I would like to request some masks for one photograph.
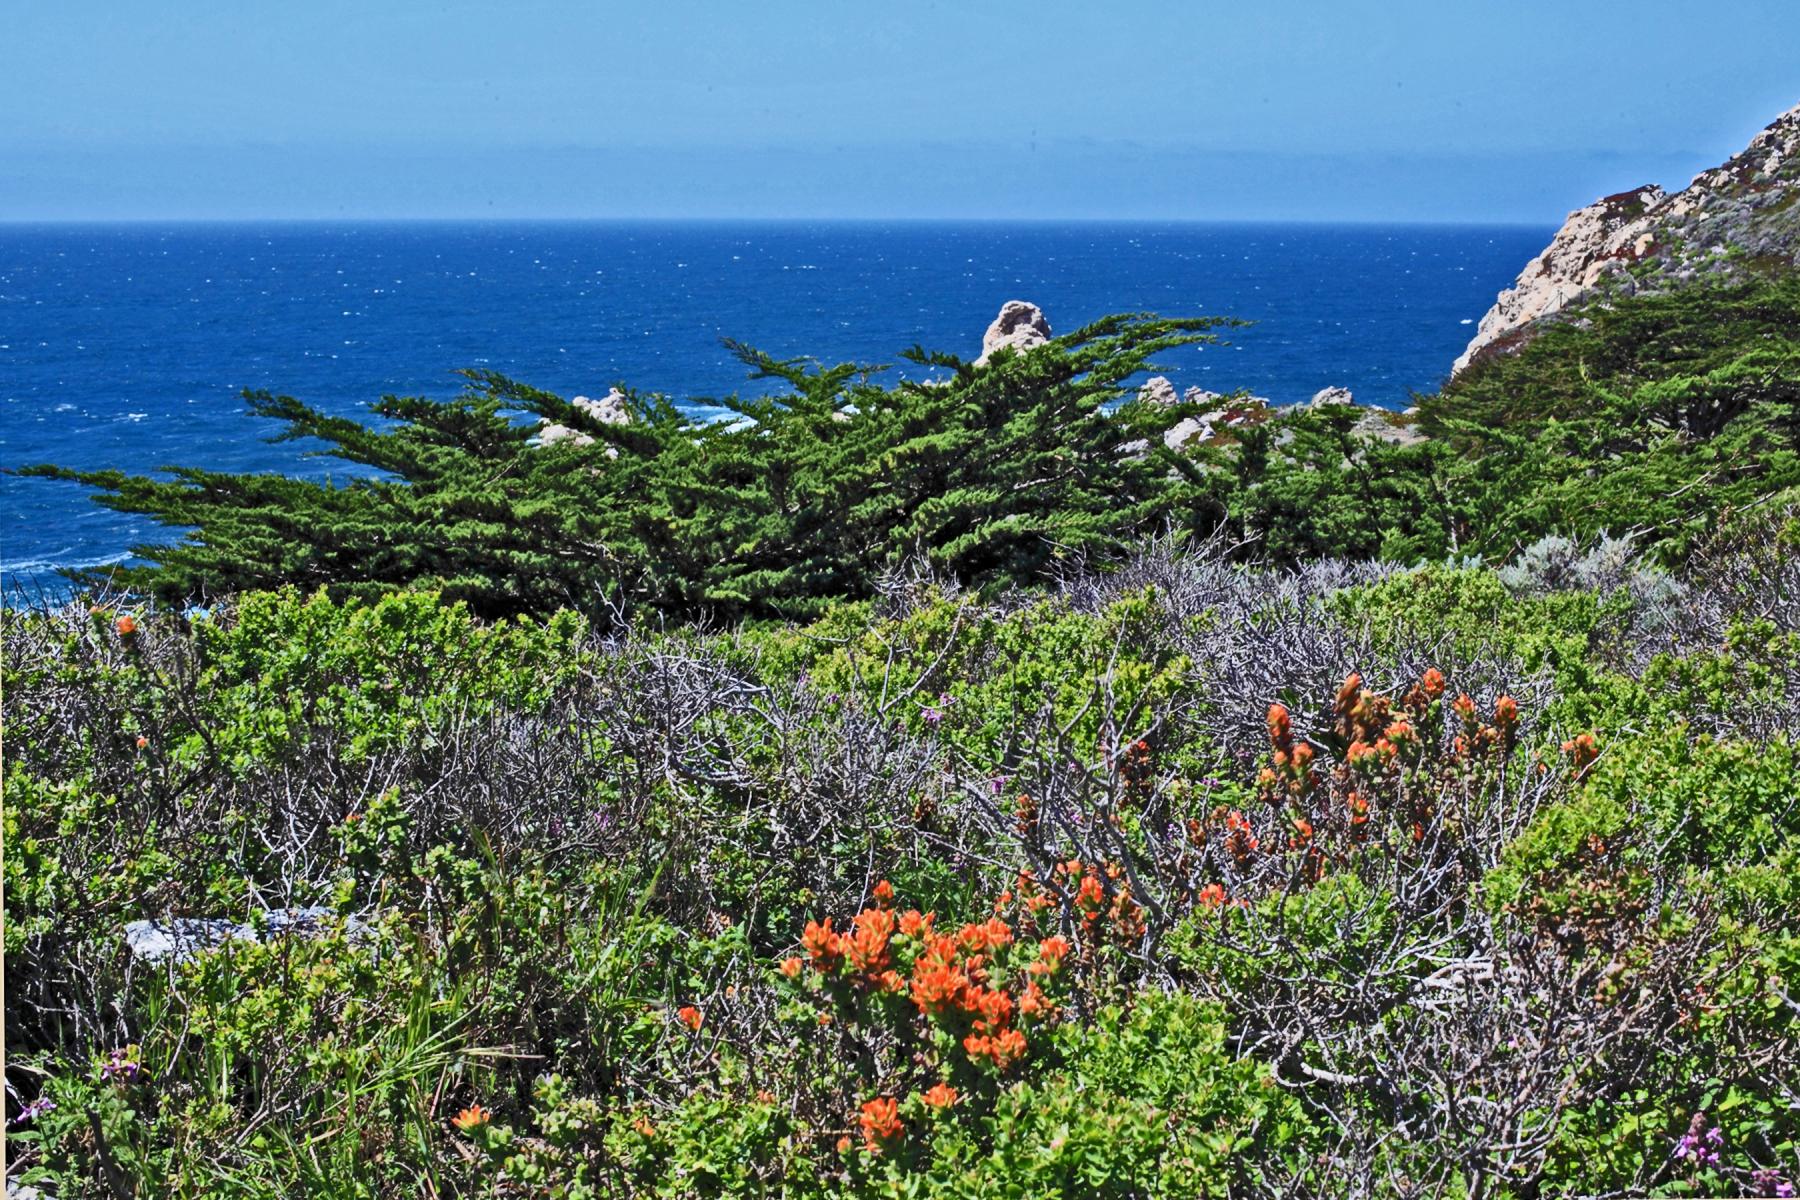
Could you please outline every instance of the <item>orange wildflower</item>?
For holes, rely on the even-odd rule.
[[[1433,667],[1426,670],[1421,679],[1421,688],[1430,699],[1435,700],[1441,698],[1446,688],[1446,679],[1439,669]]]
[[[994,1035],[972,1033],[964,1038],[963,1046],[972,1059],[989,1058],[999,1070],[1004,1070],[1015,1061],[1024,1056],[1027,1047],[1024,1035],[1016,1029],[1008,1029]]]
[[[905,936],[918,936],[922,932],[929,933],[932,918],[930,914],[922,914],[915,910],[910,910],[899,917],[898,926],[899,932]]]
[[[1215,881],[1205,886],[1200,892],[1198,898],[1200,903],[1207,908],[1219,908],[1226,902],[1227,894],[1221,883]]]
[[[119,617],[115,622],[115,629],[120,638],[130,638],[138,633],[139,627],[134,617],[128,614]]]
[[[698,1031],[702,1024],[704,1018],[700,1011],[692,1006],[682,1006],[677,1013],[678,1019],[692,1031]]]
[[[1584,732],[1569,740],[1562,743],[1561,750],[1571,756],[1573,769],[1577,774],[1584,770],[1597,759],[1599,752],[1598,741],[1592,732]]]
[[[844,951],[844,938],[831,929],[831,917],[822,922],[808,922],[802,936],[802,945],[809,955],[815,968],[824,973],[833,973],[841,963]]]
[[[1034,979],[1029,982],[1021,993],[1018,1005],[1018,1011],[1023,1016],[1033,1016],[1049,1010],[1049,1001]]]
[[[467,1132],[488,1124],[491,1119],[491,1113],[478,1104],[473,1104],[461,1111],[457,1116],[452,1119],[452,1124],[460,1130]]]
[[[889,941],[896,927],[896,918],[890,909],[868,909],[855,916],[853,934],[839,939],[838,945],[847,951],[852,967],[865,974],[878,975],[890,966]]]
[[[1288,709],[1283,705],[1276,703],[1270,705],[1267,714],[1267,725],[1271,740],[1277,747],[1285,749],[1292,736],[1291,717]]]
[[[940,1082],[921,1094],[920,1098],[923,1103],[932,1108],[941,1109],[953,1106],[960,1096],[957,1089],[945,1083]]]
[[[869,1100],[861,1108],[860,1124],[866,1146],[871,1154],[880,1154],[903,1135],[904,1127],[897,1114],[897,1101],[891,1097]]]
[[[782,974],[790,979],[799,978],[803,968],[803,960],[797,956],[790,956],[782,961],[779,968]]]
[[[888,880],[884,879],[876,883],[872,891],[873,895],[876,900],[885,904],[891,903],[894,897],[894,889]]]

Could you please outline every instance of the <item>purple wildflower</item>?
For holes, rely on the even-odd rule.
[[[996,797],[1001,795],[1009,778],[1003,775],[996,775],[990,779],[989,784],[991,792]]]
[[[7,1124],[14,1127],[56,1110],[57,1106],[54,1101],[46,1097],[43,1097],[24,1106],[16,1117]]]
[[[115,1080],[128,1083],[137,1082],[143,1074],[142,1064],[137,1060],[137,1046],[133,1045],[111,1051],[107,1062],[101,1065],[101,1076],[103,1080]]]
[[[1786,1198],[1794,1197],[1796,1193],[1794,1185],[1785,1180],[1779,1171],[1772,1168],[1758,1168],[1752,1172],[1752,1183],[1758,1195]]]
[[[1708,1128],[1706,1124],[1706,1113],[1700,1112],[1694,1115],[1687,1132],[1679,1138],[1672,1158],[1686,1160],[1697,1168],[1718,1165],[1724,1140],[1722,1130],[1716,1126]]]

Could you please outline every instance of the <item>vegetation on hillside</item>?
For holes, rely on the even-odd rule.
[[[736,406],[747,422],[699,427],[651,397],[621,426],[493,376],[460,402],[387,401],[380,431],[265,396],[256,406],[386,477],[342,487],[185,471],[164,482],[89,474],[105,502],[199,531],[80,603],[1,613],[8,1155],[53,1196],[962,1197],[1789,1195],[1800,1168],[1800,506],[1794,444],[1797,290],[1790,282],[1693,291],[1589,311],[1423,403],[1426,443],[1401,448],[1356,432],[1356,412],[1293,413],[1187,455],[1157,436],[1184,411],[1132,403],[1124,384],[1155,355],[1216,325],[1121,318],[982,369],[935,357],[948,382],[880,388],[866,372],[746,358],[789,390]],[[514,409],[564,422],[597,440],[536,446]]]
[[[987,601],[918,575],[808,625],[601,635],[574,615],[489,624],[427,592],[344,602],[282,590],[188,617],[78,607],[6,616],[6,994],[14,1152],[61,1195],[1385,1195],[1736,1194],[1800,1178],[1795,977],[1800,968],[1800,525],[1792,506],[1730,531],[1671,576],[1619,547],[1547,543],[1508,569],[1323,564],[1269,573],[1156,547],[1115,571]],[[225,916],[252,928],[153,962],[126,950],[125,922]],[[318,905],[330,913],[299,932],[264,931],[265,911]]]

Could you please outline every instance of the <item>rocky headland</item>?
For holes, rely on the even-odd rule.
[[[1778,117],[1731,159],[1696,176],[1686,188],[1672,194],[1653,184],[1608,196],[1572,213],[1544,251],[1534,258],[1482,319],[1473,340],[1452,367],[1453,376],[1484,357],[1507,352],[1523,344],[1537,325],[1578,301],[1608,288],[1624,294],[1670,287],[1703,276],[1792,270],[1800,264],[1800,111],[1800,104]]]

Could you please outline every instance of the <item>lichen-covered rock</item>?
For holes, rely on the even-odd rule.
[[[1354,396],[1350,389],[1337,386],[1332,386],[1321,389],[1314,394],[1308,404],[1311,407],[1354,405]]]
[[[1729,274],[1745,270],[1800,268],[1800,105],[1770,123],[1744,150],[1720,166],[1698,174],[1686,189],[1671,195],[1652,185],[1606,197],[1572,213],[1544,251],[1532,260],[1482,319],[1474,337],[1452,368],[1453,376],[1484,355],[1506,352],[1527,340],[1534,325],[1605,285],[1627,292],[1656,289],[1704,274]]]
[[[996,351],[1006,347],[1022,353],[1051,340],[1051,328],[1042,310],[1033,303],[1009,299],[984,334],[981,354],[974,365],[985,365]]]

